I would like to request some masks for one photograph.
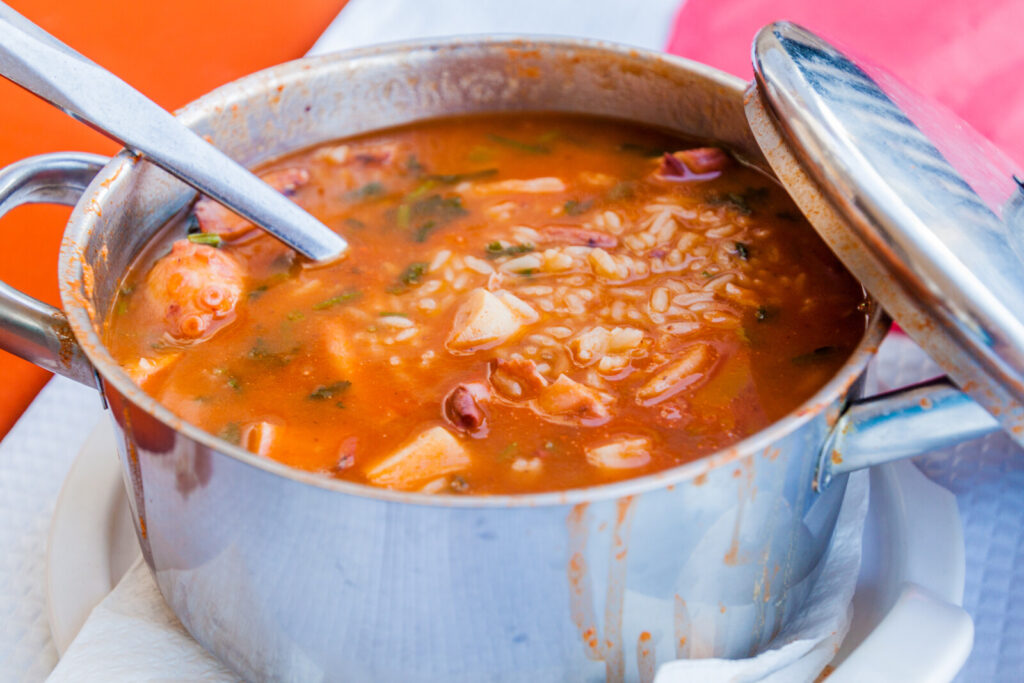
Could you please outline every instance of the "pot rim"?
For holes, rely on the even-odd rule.
[[[94,231],[89,225],[101,215],[104,197],[130,178],[141,157],[126,149],[118,153],[95,177],[73,210],[62,240],[58,267],[61,301],[76,339],[96,371],[100,391],[105,395],[105,383],[111,384],[126,399],[179,434],[243,464],[295,482],[358,497],[414,505],[456,508],[509,508],[563,506],[627,497],[688,482],[714,469],[760,452],[769,453],[778,441],[827,409],[861,377],[888,329],[888,317],[871,298],[872,311],[862,339],[839,371],[816,393],[784,417],[735,444],[692,461],[651,474],[596,486],[540,493],[484,495],[431,494],[393,490],[328,477],[265,458],[223,440],[178,417],[135,384],[108,352],[98,332],[102,324],[83,289],[89,286],[84,266],[85,247]],[[612,53],[631,61],[655,62],[669,69],[685,69],[717,82],[742,98],[747,82],[709,66],[688,59],[604,41],[541,36],[501,36],[467,35],[440,39],[405,41],[303,58],[261,70],[217,88],[174,113],[187,125],[193,126],[212,109],[225,108],[257,91],[299,84],[314,73],[330,69],[336,62],[352,62],[404,54],[485,47],[492,49],[594,50]],[[828,418],[830,428],[838,416]]]

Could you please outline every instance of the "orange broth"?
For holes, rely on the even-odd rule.
[[[161,244],[131,270],[110,316],[106,341],[112,353],[148,393],[189,422],[271,459],[328,476],[401,489],[448,493],[520,493],[584,487],[664,470],[730,445],[787,414],[821,387],[846,360],[867,327],[864,291],[823,244],[777,184],[720,151],[624,123],[569,116],[480,116],[419,124],[305,150],[260,169],[266,178],[350,242],[350,251],[339,263],[317,266],[204,199],[187,218],[167,226]]]

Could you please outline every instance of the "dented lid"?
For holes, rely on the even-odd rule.
[[[993,414],[1016,440],[1024,445],[1024,182],[1024,176],[1006,156],[952,113],[911,90],[881,68],[853,58],[799,26],[781,21],[761,29],[753,45],[755,83],[747,97],[747,114],[752,130],[774,171],[817,230],[868,291],[968,394]]]

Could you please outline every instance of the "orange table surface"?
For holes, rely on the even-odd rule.
[[[148,2],[144,0],[8,0],[16,11],[122,78],[166,108],[174,110],[219,85],[265,67],[302,56],[342,8],[345,0],[293,0],[286,4],[264,0],[178,0],[174,2]],[[57,254],[69,208],[37,205],[18,208],[0,220],[0,279],[22,291],[58,306]],[[0,80],[0,166],[37,154],[66,150],[113,154],[119,146],[7,81]],[[0,350],[0,438],[7,432],[49,377],[49,373]]]

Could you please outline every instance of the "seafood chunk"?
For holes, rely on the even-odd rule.
[[[203,196],[195,205],[193,210],[202,232],[219,235],[225,239],[234,239],[256,228],[250,221],[236,214],[229,209],[209,198]],[[301,168],[290,168],[270,172],[259,177],[284,196],[290,196],[300,187],[308,182],[310,178],[309,172]]]
[[[489,379],[495,390],[507,399],[516,400],[532,399],[549,384],[542,374],[540,374],[534,361],[515,357],[510,359],[497,359],[493,361]]]
[[[456,313],[452,330],[446,343],[449,350],[465,352],[470,352],[485,346],[491,346],[504,341],[516,333],[524,323],[536,320],[538,315],[529,305],[507,292],[500,291],[492,293],[483,288],[478,288],[469,293],[468,298]]]
[[[707,379],[716,357],[713,349],[709,344],[699,343],[690,346],[683,350],[679,358],[660,369],[637,393],[637,400],[643,405],[654,405],[678,393],[683,390]]]
[[[174,244],[171,252],[156,263],[146,279],[144,294],[148,305],[157,307],[170,335],[180,341],[193,341],[208,337],[232,317],[235,306],[243,290],[244,274],[242,266],[231,256],[213,247],[180,240]]]
[[[730,163],[730,157],[720,148],[707,147],[678,151],[672,154],[667,153],[662,157],[659,169],[657,173],[662,179],[670,181],[707,180],[717,177]]]
[[[444,414],[451,424],[460,431],[473,432],[480,430],[486,422],[486,414],[481,405],[489,398],[489,389],[481,383],[470,383],[457,385],[446,397],[444,401]]]
[[[628,363],[628,355],[638,348],[644,337],[643,331],[636,328],[626,327],[619,327],[609,330],[604,327],[598,326],[588,330],[569,342],[568,347],[572,354],[573,358],[578,365],[585,367],[596,362],[603,362],[612,359],[617,361],[621,359],[621,365]]]
[[[535,402],[537,409],[544,415],[561,418],[567,418],[593,425],[608,419],[610,415],[607,404],[611,402],[611,398],[597,390],[573,380],[563,373],[551,384],[541,391]]]
[[[603,445],[592,447],[586,449],[586,459],[592,466],[610,469],[630,469],[644,466],[651,461],[651,441],[645,437],[636,437],[620,439]]]
[[[411,490],[433,479],[466,468],[471,462],[470,454],[457,438],[443,427],[435,426],[421,433],[394,453],[367,470],[366,475],[374,485],[405,490]]]

